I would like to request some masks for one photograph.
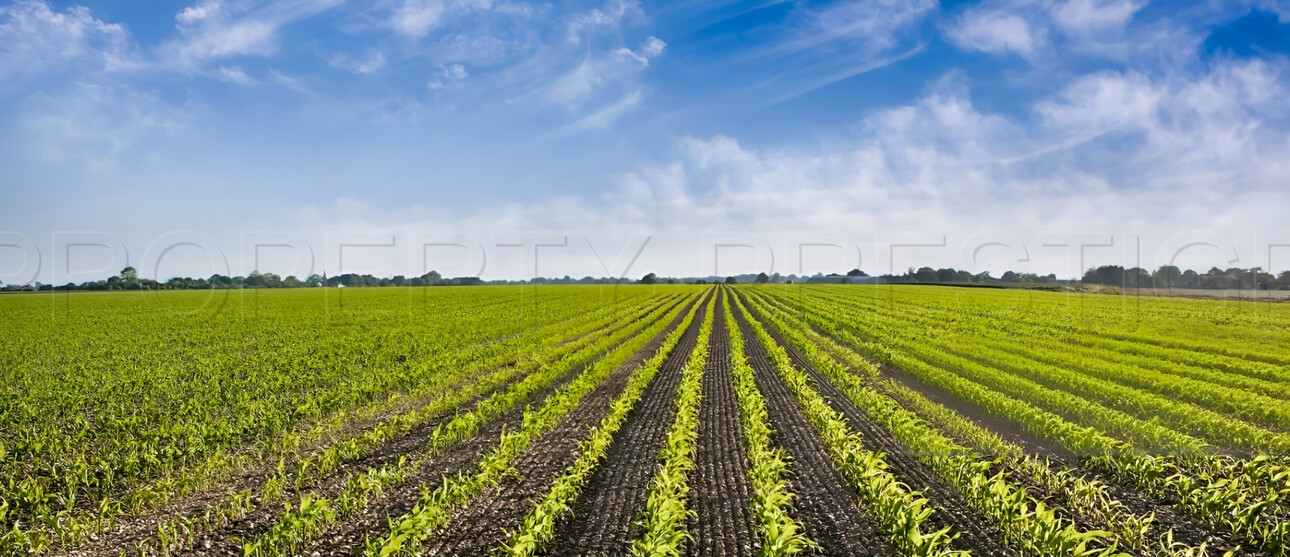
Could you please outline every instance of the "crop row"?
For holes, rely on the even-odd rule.
[[[507,304],[484,297],[467,297],[435,316],[455,334],[431,331],[418,342],[403,342],[409,331],[397,329],[363,337],[345,327],[332,334],[296,327],[296,318],[283,312],[243,326],[219,319],[185,328],[185,318],[171,324],[136,315],[121,331],[69,320],[70,335],[47,335],[46,339],[27,339],[20,352],[30,356],[5,368],[6,403],[0,406],[0,493],[17,510],[4,527],[16,520],[39,521],[56,512],[113,504],[117,495],[202,462],[221,451],[276,439],[303,423],[321,419],[340,409],[364,407],[383,394],[420,383],[432,366],[407,363],[435,362],[437,356],[476,344],[475,357],[488,353],[488,341],[515,334],[525,328],[472,326],[471,318],[504,310]],[[531,327],[549,319],[577,315],[578,300],[567,298],[544,319],[521,320]],[[91,316],[109,321],[115,314]]]
[[[346,462],[355,461],[386,441],[412,430],[429,419],[451,412],[462,402],[485,387],[498,385],[577,346],[572,344],[555,351],[529,352],[518,366],[498,367],[513,360],[535,342],[545,344],[612,324],[619,316],[615,313],[602,317],[599,312],[551,325],[494,344],[503,349],[486,354],[470,349],[443,357],[424,383],[408,392],[392,395],[383,402],[351,412],[341,411],[302,434],[284,434],[284,438],[244,451],[241,455],[212,460],[129,493],[121,504],[105,504],[91,512],[78,513],[64,512],[48,524],[37,524],[38,530],[13,530],[0,537],[0,548],[39,551],[47,547],[50,535],[66,548],[112,526],[121,513],[136,515],[238,473],[246,473],[256,462],[278,462],[278,470],[265,483],[258,496],[247,490],[233,493],[211,506],[201,519],[179,517],[158,525],[156,539],[142,543],[164,547],[192,536],[193,532],[238,518],[256,506],[278,500],[289,483],[298,486],[309,479],[330,473]],[[422,405],[414,411],[399,413],[368,429],[340,436],[335,433],[347,424],[359,423],[408,405],[413,400]],[[308,456],[291,459],[298,447],[317,445]],[[494,368],[498,370],[477,381],[484,372]],[[644,307],[666,303],[666,297]],[[29,497],[26,502],[29,506],[38,497]]]
[[[693,314],[668,336],[663,345],[632,377],[621,395],[612,404],[609,412],[587,438],[580,443],[578,459],[556,479],[543,497],[525,517],[519,529],[508,536],[503,548],[505,554],[515,556],[531,556],[554,536],[556,519],[570,515],[572,503],[581,495],[582,487],[604,460],[610,447],[629,414],[640,400],[642,395],[691,323]],[[698,335],[698,344],[688,359],[687,366],[698,360],[701,367],[706,349],[706,341],[711,332],[713,317],[711,310],[712,301],[710,295]]]
[[[852,374],[806,340],[804,336],[758,306],[752,305],[758,314],[783,334],[829,382],[847,396],[853,403],[916,455],[921,462],[958,491],[978,514],[1000,527],[1008,542],[1030,555],[1058,556],[1063,555],[1106,555],[1114,552],[1116,542],[1107,543],[1111,532],[1099,531],[1080,531],[1074,523],[1032,496],[1003,472],[990,473],[996,462],[984,458],[941,433],[916,414],[899,405],[895,400],[872,388],[860,377]],[[812,402],[819,396],[809,389],[810,377],[793,366],[787,353],[762,327],[755,319],[750,319],[754,332],[766,347],[774,365],[786,382]]]
[[[793,495],[789,490],[786,478],[790,464],[786,451],[772,443],[773,430],[769,424],[765,400],[756,386],[753,370],[746,358],[743,338],[733,326],[734,320],[727,289],[722,289],[725,322],[729,331],[729,354],[731,371],[744,437],[744,446],[748,461],[748,474],[753,492],[751,507],[758,523],[762,555],[791,555],[813,548],[816,544],[803,533],[801,524],[792,517],[790,512]]]
[[[633,543],[632,552],[639,557],[677,557],[683,552],[688,535],[684,527],[685,520],[695,516],[695,511],[687,507],[687,496],[689,492],[689,475],[695,468],[696,443],[698,436],[700,406],[703,400],[702,383],[715,316],[710,306],[696,341],[696,347],[682,369],[681,384],[676,395],[675,416],[658,459],[660,464],[647,493],[645,509],[638,521],[645,532]]]
[[[1182,457],[1153,457],[1138,452],[1132,444],[1107,436],[1103,431],[1130,433],[1129,438],[1151,437],[1150,431],[1165,431],[1161,425],[1133,420],[1068,393],[1050,391],[1039,386],[974,363],[949,358],[925,345],[901,340],[901,333],[878,329],[871,312],[863,318],[844,305],[812,298],[810,303],[796,306],[814,325],[865,356],[909,373],[922,381],[980,406],[994,415],[1017,424],[1036,435],[1084,457],[1085,465],[1104,471],[1144,492],[1183,501],[1180,505],[1206,525],[1244,539],[1254,546],[1274,553],[1284,551],[1286,521],[1279,519],[1278,501],[1285,497],[1289,475],[1279,474],[1285,468],[1272,460],[1254,459],[1256,470],[1249,470],[1246,462],[1217,455],[1193,454]],[[1076,417],[1083,425],[1069,422],[1063,415]],[[882,344],[866,339],[883,338]]]
[[[434,490],[423,485],[421,498],[409,513],[390,520],[390,532],[387,536],[368,542],[365,552],[370,556],[379,556],[415,554],[420,545],[446,523],[455,511],[463,507],[481,492],[496,485],[506,476],[512,473],[510,463],[542,434],[554,428],[558,421],[655,336],[662,332],[672,319],[660,319],[651,324],[647,330],[633,340],[620,345],[595,363],[574,381],[547,398],[539,409],[525,411],[519,428],[503,433],[498,445],[471,471],[447,478]],[[695,304],[686,315],[681,325],[670,333],[655,354],[668,354],[688,326],[699,306]],[[629,384],[641,384],[633,379],[656,372],[662,358],[650,358],[651,367],[639,366],[633,371]],[[618,396],[620,400],[633,396],[633,392],[626,391]]]
[[[597,339],[625,328],[617,323],[631,323],[640,317],[655,316],[677,300],[665,298],[656,304],[647,304],[640,309],[586,322],[579,321],[566,325],[540,343],[538,350],[517,347],[501,355],[502,359],[487,359],[456,372],[443,374],[442,378],[454,380],[442,382],[434,397],[417,409],[391,417],[367,430],[349,437],[287,465],[282,460],[277,470],[263,483],[258,493],[246,490],[230,494],[207,510],[201,517],[178,517],[159,525],[156,536],[137,544],[137,548],[164,551],[187,546],[197,533],[214,529],[242,518],[253,510],[276,502],[288,495],[289,490],[299,491],[310,482],[335,472],[344,464],[361,459],[392,440],[412,432],[437,418],[457,412],[469,401],[546,367],[569,368],[560,361],[579,352]],[[481,365],[493,365],[496,369],[484,374]],[[591,352],[584,352],[582,358],[590,357]],[[451,390],[442,386],[452,384]],[[473,380],[462,383],[465,377]]]
[[[1146,418],[1158,417],[1171,428],[1211,443],[1264,452],[1290,452],[1290,436],[1258,426],[1287,428],[1290,423],[1290,403],[1258,392],[1250,392],[1192,378],[1152,369],[1140,369],[1117,360],[1118,353],[1103,354],[1101,349],[1072,350],[1070,343],[1042,343],[1043,335],[1035,331],[1023,338],[993,339],[994,320],[971,315],[959,315],[951,327],[937,316],[923,312],[901,312],[890,315],[902,323],[919,325],[920,334],[957,355],[1013,374],[1036,378],[1047,386],[1075,393],[1110,407]],[[1209,377],[1227,375],[1210,370]],[[889,312],[874,312],[880,320]],[[1136,393],[1133,397],[1120,396],[1127,391]],[[970,346],[959,338],[972,340]]]
[[[844,418],[829,406],[791,366],[785,367],[782,360],[775,359],[776,353],[771,356],[777,374],[797,400],[804,413],[828,449],[834,463],[847,479],[878,522],[881,530],[903,555],[925,556],[930,555],[955,555],[960,553],[947,548],[956,536],[947,529],[930,532],[923,531],[923,525],[934,512],[929,501],[900,481],[889,470],[884,455],[864,449],[864,438],[847,424]],[[730,322],[735,323],[733,315],[728,315]],[[737,332],[731,338],[742,338]]]
[[[392,487],[401,485],[407,477],[430,460],[474,435],[484,426],[578,368],[585,368],[572,383],[560,390],[557,394],[595,384],[607,374],[611,362],[624,360],[623,352],[639,348],[669,321],[678,308],[657,310],[632,326],[608,336],[549,366],[544,366],[503,392],[495,393],[477,404],[473,409],[437,426],[419,456],[399,461],[396,465],[369,469],[363,473],[350,475],[340,493],[330,498],[308,496],[319,502],[314,508],[336,509],[331,513],[307,514],[301,506],[285,513],[269,531],[242,547],[246,555],[283,555],[311,542],[318,532],[368,505],[371,500]],[[514,443],[513,432],[503,434],[503,441]],[[532,418],[532,412],[526,411],[523,418],[526,425]]]

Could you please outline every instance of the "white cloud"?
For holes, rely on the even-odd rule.
[[[436,77],[427,83],[427,87],[433,90],[442,89],[456,84],[467,78],[468,74],[463,65],[459,64],[451,64],[447,65],[440,65]]]
[[[187,7],[176,15],[175,20],[182,25],[191,25],[199,21],[207,18],[220,11],[221,5],[218,0],[213,0],[208,2]]]
[[[235,66],[221,66],[218,70],[218,78],[223,81],[237,85],[253,85],[259,83],[244,72],[242,68]]]
[[[799,96],[836,82],[898,62],[919,53],[926,44],[920,37],[920,23],[937,12],[938,4],[935,0],[865,0],[827,4],[822,7],[794,6],[784,24],[768,28],[764,47],[751,49],[745,74],[768,77],[746,88],[744,92],[753,98],[752,102],[765,106]]]
[[[1033,119],[990,113],[973,105],[964,73],[951,73],[916,102],[879,111],[864,118],[853,137],[819,146],[753,148],[725,135],[680,141],[676,160],[642,165],[618,177],[615,190],[598,198],[566,197],[435,217],[437,226],[487,236],[498,229],[592,231],[599,237],[623,237],[636,230],[652,234],[653,271],[676,274],[697,273],[694,255],[700,231],[746,231],[769,241],[802,231],[830,233],[862,244],[891,233],[918,231],[948,237],[950,248],[892,263],[866,243],[866,270],[884,272],[890,264],[900,273],[907,262],[982,269],[957,251],[958,243],[983,232],[1026,240],[1031,260],[1023,265],[1012,259],[997,267],[1077,275],[1067,251],[1043,249],[1036,235],[1074,231],[1144,232],[1144,265],[1155,266],[1154,250],[1182,231],[1207,228],[1234,241],[1251,231],[1281,229],[1290,195],[1283,186],[1290,146],[1283,132],[1290,123],[1287,62],[1221,62],[1205,70],[1155,77],[1133,72],[1106,72],[1086,76],[1032,106]],[[621,98],[573,124],[565,133],[606,128],[642,99],[634,95]],[[385,217],[372,222],[417,229],[418,216]],[[793,273],[781,259],[778,270]]]
[[[939,4],[934,0],[869,0],[837,3],[818,10],[808,11],[803,15],[804,23],[795,30],[795,36],[776,49],[782,51],[798,51],[839,41],[870,54],[894,47],[897,36],[936,10]]]
[[[378,3],[378,9],[385,12],[384,19],[387,26],[395,32],[410,38],[417,39],[423,38],[431,32],[443,26],[448,19],[479,11],[486,11],[494,8],[492,0],[386,0]]]
[[[82,73],[108,72],[130,67],[136,64],[130,52],[128,33],[124,26],[95,19],[88,8],[76,6],[61,12],[53,10],[44,1],[21,1],[0,8],[0,91],[37,76],[64,71]]]
[[[1018,14],[997,10],[972,9],[965,12],[946,30],[947,38],[961,49],[982,51],[994,54],[1014,53],[1027,58],[1033,57],[1046,41],[1045,31],[1032,25],[1030,21]]]
[[[442,0],[406,0],[392,6],[388,21],[392,29],[400,33],[414,37],[421,37],[440,24],[446,7]]]
[[[603,9],[595,9],[574,18],[567,24],[567,41],[572,44],[580,44],[589,35],[593,33],[599,28],[607,28],[611,30],[616,30],[627,20],[633,18],[644,18],[644,13],[640,6],[639,2],[626,0],[610,0]]]
[[[621,117],[636,107],[640,102],[643,96],[641,92],[635,91],[622,98],[570,124],[558,132],[557,136],[566,135],[598,129],[606,129]]]
[[[655,37],[651,36],[642,47],[639,53],[627,48],[620,48],[614,51],[620,60],[632,60],[639,64],[643,68],[648,67],[651,58],[658,56],[666,48],[666,43]]]
[[[155,95],[126,86],[81,83],[57,94],[36,94],[25,102],[26,111],[19,122],[26,145],[37,159],[48,163],[75,162],[83,163],[96,170],[111,169],[118,159],[151,139],[175,134],[185,126],[189,116],[184,112],[170,108]]]
[[[207,60],[244,56],[270,56],[280,49],[279,32],[284,26],[340,5],[345,0],[287,0],[258,5],[246,2],[230,4],[215,0],[209,0],[181,10],[176,16],[176,25],[181,37],[163,48],[173,62],[182,68],[191,69],[199,67]]]
[[[1090,55],[1121,60],[1136,56],[1145,59],[1167,60],[1188,55],[1195,42],[1179,25],[1166,18],[1141,25],[1130,31],[1136,13],[1145,6],[1146,0],[1064,0],[1059,2],[1039,3],[1023,0],[987,0],[980,4],[966,9],[942,26],[947,39],[961,49],[986,52],[999,55],[1013,53],[1035,62],[1071,54]]]
[[[643,47],[640,55],[645,58],[652,58],[662,53],[667,45],[664,41],[654,36],[650,36]]]
[[[606,53],[594,53],[584,57],[578,65],[540,88],[541,96],[547,103],[561,105],[571,110],[576,110],[598,97],[603,91],[615,89],[626,90],[625,99],[640,93],[636,80],[636,75],[649,67],[651,60],[661,54],[667,44],[656,37],[649,36],[637,52],[623,46]]]
[[[329,63],[334,67],[346,70],[356,74],[365,75],[369,75],[377,73],[385,67],[387,62],[384,52],[380,50],[373,50],[365,56],[355,58],[345,54],[338,54],[329,58]]]
[[[1068,33],[1079,35],[1087,35],[1104,31],[1121,29],[1128,24],[1136,13],[1147,4],[1144,0],[1069,0],[1052,5],[1052,18],[1055,25]]]

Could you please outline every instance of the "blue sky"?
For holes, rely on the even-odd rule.
[[[495,0],[210,0],[193,3],[117,1],[0,3],[0,279],[6,282],[87,280],[129,263],[156,277],[232,272],[421,274],[427,267],[494,278],[540,275],[700,274],[769,270],[786,273],[844,270],[859,265],[875,273],[922,264],[984,270],[1020,269],[1069,276],[1094,263],[1290,267],[1290,101],[1286,54],[1290,46],[1290,1],[1148,2],[1144,0],[988,1],[885,0],[821,2],[511,2]]]

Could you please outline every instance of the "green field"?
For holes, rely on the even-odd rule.
[[[0,553],[306,555],[640,554],[1003,555],[1287,555],[1290,540],[1290,304],[920,286],[683,286],[605,285],[18,294],[0,297]]]

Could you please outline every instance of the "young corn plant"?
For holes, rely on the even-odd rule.
[[[1105,543],[1110,532],[1094,531],[1081,532],[1068,520],[1062,518],[1029,495],[1026,489],[1011,484],[1003,471],[992,475],[988,472],[995,462],[986,460],[941,434],[918,417],[889,398],[868,387],[863,380],[845,372],[843,367],[803,340],[798,332],[780,330],[788,338],[796,341],[809,361],[859,408],[914,452],[920,460],[963,495],[970,507],[999,526],[1010,543],[1034,555],[1059,556],[1072,554],[1106,556],[1117,554],[1115,542]],[[793,364],[787,352],[746,309],[738,300],[739,309],[770,357],[773,367],[810,415],[819,416],[821,420],[832,411],[811,385],[812,379]],[[763,308],[754,305],[761,317],[768,318]]]
[[[544,496],[525,517],[519,529],[509,533],[498,553],[516,557],[531,556],[554,536],[556,520],[569,513],[582,488],[604,459],[616,435],[644,393],[691,324],[694,314],[690,314],[665,340],[661,347],[632,377],[622,393],[612,404],[609,412],[589,437],[581,442],[579,458],[555,480]],[[705,343],[712,326],[712,315],[710,309],[705,311],[698,338]],[[704,349],[696,349],[688,360],[692,360]]]
[[[650,325],[648,331],[635,339],[619,346],[572,382],[547,398],[538,410],[526,410],[517,429],[504,432],[498,446],[488,453],[474,470],[446,479],[437,489],[430,490],[422,486],[422,495],[409,513],[391,521],[390,534],[379,540],[367,544],[367,556],[415,555],[423,543],[442,527],[455,511],[465,506],[478,494],[498,484],[513,473],[510,465],[538,436],[550,430],[587,395],[594,390],[652,338],[662,332],[670,322],[661,320]],[[688,326],[699,306],[694,304],[684,318],[682,326]],[[648,373],[642,366],[632,371],[632,377]],[[669,336],[674,344],[679,334],[674,330]],[[664,352],[671,346],[661,346],[657,352]]]
[[[772,446],[771,437],[773,432],[768,423],[766,404],[756,386],[753,370],[747,361],[744,351],[744,341],[738,329],[733,326],[735,322],[729,301],[728,289],[723,288],[724,319],[728,325],[730,350],[729,354],[735,391],[744,434],[744,444],[749,463],[748,474],[753,490],[752,511],[758,522],[762,555],[792,555],[815,548],[817,544],[803,533],[801,525],[792,517],[790,511],[793,496],[784,477],[789,467],[789,458],[782,448]]]
[[[696,515],[686,504],[689,489],[688,476],[693,471],[699,422],[698,418],[702,397],[702,378],[708,355],[708,345],[712,330],[713,312],[709,311],[702,329],[696,341],[696,349],[682,371],[682,380],[677,396],[675,416],[659,459],[659,468],[648,491],[645,511],[636,522],[645,530],[640,539],[633,542],[632,551],[635,556],[675,557],[681,555],[688,535],[684,529],[684,521]]]

